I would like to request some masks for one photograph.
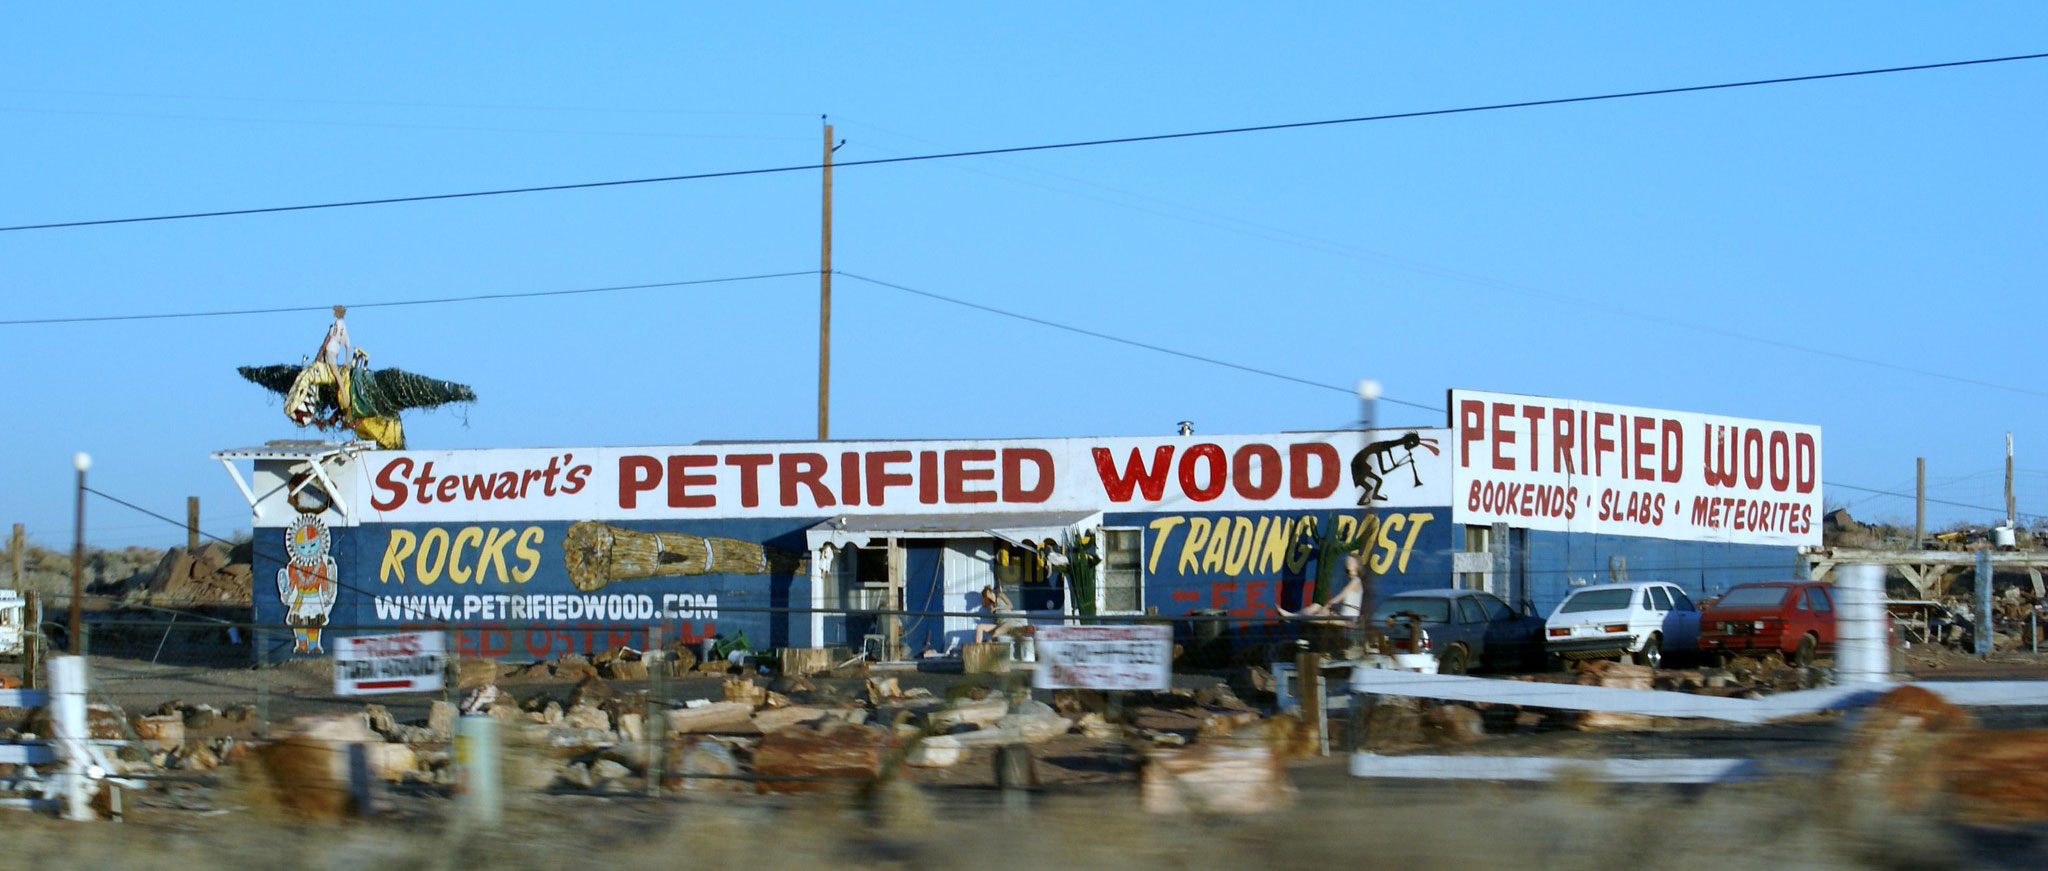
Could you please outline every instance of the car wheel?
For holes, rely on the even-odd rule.
[[[1661,636],[1653,633],[1645,642],[1642,649],[1634,654],[1634,660],[1635,664],[1656,668],[1661,667],[1664,658],[1661,648]]]
[[[1446,650],[1439,658],[1438,669],[1438,674],[1461,675],[1467,673],[1469,666],[1469,654],[1466,648],[1460,645],[1454,645]]]
[[[1817,638],[1811,633],[1802,636],[1790,658],[1793,665],[1800,667],[1806,667],[1812,665],[1817,644]]]

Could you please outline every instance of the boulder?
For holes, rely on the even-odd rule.
[[[1460,705],[1436,705],[1422,711],[1420,726],[1424,737],[1432,743],[1447,745],[1458,745],[1476,742],[1485,736],[1483,717],[1476,709]]]
[[[680,734],[723,731],[748,724],[753,713],[753,705],[740,702],[708,702],[699,706],[668,710],[664,713],[668,720],[668,729],[673,734]]]
[[[560,681],[582,681],[599,676],[596,670],[588,660],[577,654],[566,654],[555,661],[551,669],[552,677]]]
[[[1271,672],[1259,666],[1242,666],[1232,671],[1227,681],[1231,687],[1231,693],[1237,693],[1237,697],[1258,705],[1273,705],[1279,686]]]
[[[616,659],[599,670],[603,677],[614,680],[644,680],[648,678],[649,672],[647,663],[640,659]]]
[[[1651,689],[1655,672],[1651,667],[1605,660],[1593,660],[1580,664],[1574,682],[1583,685],[1630,689]]]
[[[366,704],[364,710],[364,714],[368,725],[371,730],[388,738],[395,731],[396,723],[394,718],[385,706],[377,704]]]
[[[922,739],[911,746],[905,757],[905,764],[915,767],[926,768],[939,768],[950,767],[957,764],[965,758],[967,750],[956,737],[948,736],[933,736]]]
[[[274,740],[258,749],[257,756],[274,789],[278,805],[294,815],[314,819],[338,819],[351,809],[352,793],[349,784],[348,745],[381,743],[360,714],[303,716],[279,725]]]
[[[1101,714],[1094,712],[1088,712],[1083,714],[1074,721],[1076,730],[1086,737],[1099,740],[1120,738],[1122,732],[1121,726],[1107,722]]]
[[[183,716],[187,730],[202,730],[211,726],[220,719],[220,712],[209,705],[202,704],[185,712]]]
[[[614,760],[601,758],[590,764],[590,774],[598,781],[612,781],[624,779],[631,775],[630,770],[624,765]]]
[[[943,736],[934,736],[950,738],[958,747],[968,749],[987,749],[1024,743],[1023,737],[1016,729],[992,728],[958,732]]]
[[[452,735],[457,714],[455,706],[445,701],[435,700],[430,704],[427,722],[427,727],[435,738],[445,739]]]
[[[615,734],[608,729],[598,729],[533,726],[538,731],[530,736],[530,741],[549,755],[558,758],[568,758],[582,756],[612,746],[616,741]]]
[[[825,730],[791,728],[764,736],[754,752],[754,771],[761,791],[769,793],[809,792],[851,788],[878,778],[892,740],[888,731],[870,727],[840,724]]]
[[[643,714],[636,712],[621,712],[614,717],[615,727],[621,740],[626,742],[637,743],[645,740],[646,734]]]
[[[1204,707],[1221,708],[1233,710],[1249,710],[1251,706],[1241,700],[1228,684],[1219,683],[1196,689],[1194,697],[1195,701]]]
[[[567,707],[586,705],[596,707],[601,706],[606,702],[617,698],[620,694],[599,676],[593,674],[580,680],[570,692],[567,701]]]
[[[740,792],[752,790],[752,785],[737,777],[742,773],[738,762],[731,749],[724,744],[714,740],[691,740],[678,745],[670,755],[666,767],[669,773],[667,783],[672,788],[678,787],[686,791]]]
[[[1211,708],[1206,711],[1197,732],[1198,737],[1214,737],[1230,735],[1245,727],[1260,722],[1261,718],[1258,713],[1247,708]]]
[[[456,675],[456,689],[470,689],[495,683],[499,673],[499,666],[494,660],[465,658],[457,660]]]
[[[560,780],[563,785],[569,788],[581,790],[594,790],[598,784],[587,763],[575,762],[564,765],[561,769]]]
[[[1364,713],[1362,734],[1358,745],[1361,749],[1374,750],[1407,746],[1421,743],[1424,738],[1421,726],[1421,704],[1411,696],[1377,696]]]
[[[665,651],[659,667],[665,668],[669,676],[680,677],[689,675],[698,662],[697,654],[687,645],[678,644],[670,647]]]
[[[1155,748],[1148,751],[1141,773],[1141,802],[1146,811],[1156,813],[1263,813],[1290,807],[1296,794],[1277,755],[1266,745],[1227,742],[1200,743],[1182,748]]]
[[[766,690],[746,677],[728,677],[722,683],[722,700],[729,702],[738,702],[758,707],[766,701]]]
[[[561,721],[563,726],[570,728],[609,731],[612,727],[611,717],[600,708],[586,704],[577,704],[563,713]]]
[[[866,696],[870,705],[881,705],[888,702],[901,699],[903,695],[897,678],[892,677],[866,679],[865,684]]]
[[[1015,731],[1024,743],[1040,743],[1070,731],[1073,724],[1071,720],[1058,714],[1048,705],[1035,701],[1027,701],[1019,705],[1015,713],[1006,714],[993,722],[994,728]]]
[[[963,724],[978,727],[990,726],[1009,713],[1008,701],[1000,697],[991,697],[977,701],[964,701],[930,713],[928,717],[929,726],[934,731],[943,733]]]
[[[825,708],[803,705],[796,705],[782,708],[764,709],[755,713],[752,718],[754,726],[765,734],[774,732],[833,716],[833,712]]]
[[[376,743],[365,745],[372,776],[380,780],[391,782],[402,782],[416,772],[419,763],[415,752],[407,745],[400,743]]]
[[[136,735],[145,748],[157,751],[168,751],[181,749],[185,743],[185,725],[183,717],[176,714],[161,714],[136,718],[133,724]]]

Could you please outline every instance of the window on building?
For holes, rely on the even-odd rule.
[[[994,575],[999,591],[1020,610],[1058,610],[1062,596],[1043,555],[1035,549],[998,541],[995,554]]]
[[[873,610],[885,607],[888,590],[886,548],[865,548],[850,545],[832,550],[827,568],[824,595],[825,607],[858,610]]]
[[[1098,581],[1100,610],[1108,613],[1137,613],[1143,611],[1141,529],[1103,529],[1101,537],[1101,562],[1098,572]]]

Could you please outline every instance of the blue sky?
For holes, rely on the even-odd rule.
[[[848,168],[836,173],[835,266],[853,273],[1335,386],[1376,377],[1390,396],[1434,407],[1453,386],[1821,424],[1828,482],[1910,492],[1914,456],[1928,456],[1933,498],[1996,509],[2005,431],[2016,433],[2021,511],[2048,513],[2047,420],[2032,354],[2040,303],[2048,60],[1822,82],[987,158]],[[20,6],[0,32],[0,226],[656,176],[815,162],[829,112],[846,160],[1431,109],[2048,51],[2048,9],[2036,4],[1461,4],[603,5]],[[224,310],[563,290],[816,269],[818,175],[795,173],[469,200],[0,234],[8,319]],[[501,302],[355,310],[350,331],[376,362],[473,384],[481,402],[407,419],[413,447],[651,444],[814,435],[817,280],[800,278]],[[71,452],[91,451],[95,487],[177,517],[197,494],[211,531],[246,529],[246,512],[209,450],[301,435],[234,366],[297,361],[314,349],[328,318],[308,313],[0,328],[0,365],[8,375],[0,518],[53,545],[70,538]],[[841,277],[835,283],[835,438],[1150,434],[1189,418],[1204,433],[1344,427],[1358,416],[1350,395],[1072,335]],[[88,523],[95,544],[171,544],[182,532],[101,500]],[[1911,501],[1831,488],[1858,516],[1911,519]],[[1437,414],[1383,404],[1388,424],[1438,425]],[[1934,505],[1935,521],[1991,520],[1996,511]]]

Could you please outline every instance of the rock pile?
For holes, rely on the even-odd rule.
[[[128,585],[123,594],[127,600],[167,606],[214,605],[249,605],[251,601],[251,573],[249,549],[246,544],[234,547],[216,542],[202,545],[189,553],[183,548],[173,548],[165,552],[152,571],[141,582]]]

